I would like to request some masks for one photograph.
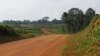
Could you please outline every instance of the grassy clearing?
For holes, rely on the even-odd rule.
[[[55,34],[63,34],[66,33],[62,30],[63,28],[62,27],[62,23],[61,25],[57,24],[53,24],[55,25],[49,25],[48,27],[50,32],[54,33]]]
[[[96,16],[98,17],[95,17],[94,21],[93,19],[92,21],[88,27],[83,31],[78,33],[79,34],[74,34],[69,37],[68,39],[67,46],[65,47],[61,56],[100,56],[100,16]]]

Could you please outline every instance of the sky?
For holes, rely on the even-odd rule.
[[[70,9],[74,7],[75,8],[79,8],[83,10],[84,12],[89,8],[91,7],[92,8],[98,13],[100,14],[100,0],[0,0],[0,21],[7,20],[37,20],[42,18],[46,16],[50,17],[50,21],[51,20],[55,18],[60,19],[62,15],[63,12],[66,12]]]

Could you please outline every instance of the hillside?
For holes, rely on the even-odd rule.
[[[98,16],[94,17],[94,18],[91,22],[87,28],[77,34],[72,34],[68,39],[67,45],[65,47],[63,51],[62,56],[100,56],[100,16]]]

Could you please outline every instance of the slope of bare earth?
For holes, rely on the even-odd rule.
[[[45,35],[47,36],[42,36],[34,38],[26,39],[18,41],[6,43],[7,44],[0,44],[0,56],[59,56],[60,52],[65,44],[66,44],[67,36],[63,35]]]

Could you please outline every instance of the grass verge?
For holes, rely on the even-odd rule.
[[[98,17],[95,17],[95,19],[91,21],[90,25],[83,31],[78,33],[79,34],[74,34],[69,37],[68,39],[67,46],[64,47],[66,48],[64,48],[61,56],[100,56],[100,16],[96,16]]]

